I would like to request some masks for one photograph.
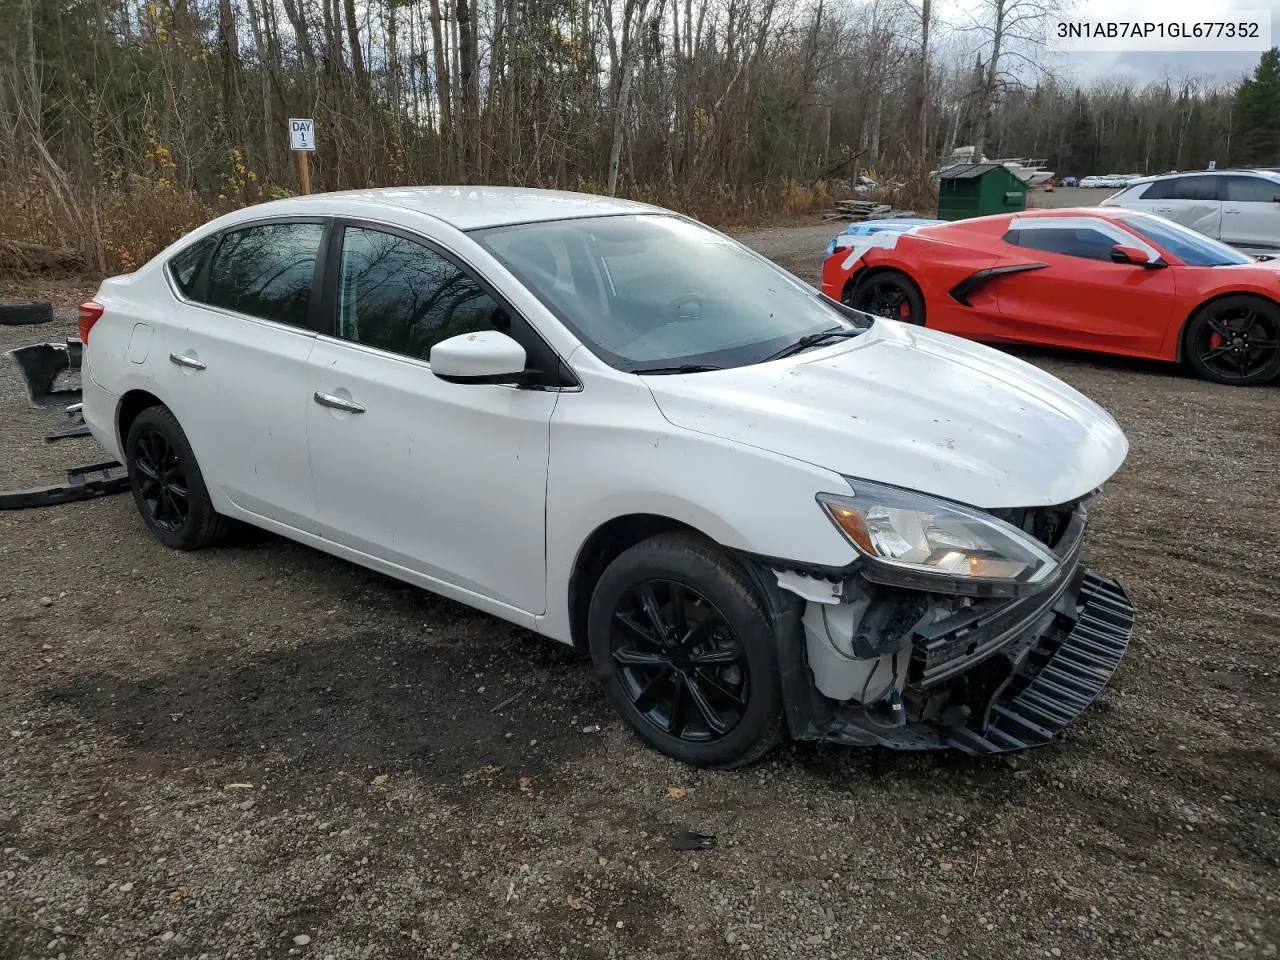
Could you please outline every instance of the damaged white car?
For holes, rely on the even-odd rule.
[[[783,737],[987,754],[1045,744],[1083,711],[1107,683],[1129,643],[1134,611],[1122,588],[1080,565],[1086,503],[1123,463],[1128,443],[1113,418],[1084,396],[1032,366],[971,342],[849,310],[733,240],[668,210],[586,195],[515,189],[440,187],[323,194],[254,206],[202,226],[133,274],[109,279],[82,309],[84,416],[94,435],[127,465],[142,521],[165,543],[184,550],[213,544],[229,517],[255,524],[587,650],[618,712],[658,750],[696,765],[737,765],[759,757]]]

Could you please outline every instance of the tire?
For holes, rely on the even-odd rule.
[[[213,544],[224,535],[228,521],[215,512],[192,448],[176,419],[166,406],[156,405],[143,410],[131,424],[125,444],[126,462],[134,501],[145,525],[152,534],[168,547],[181,550],[199,549]],[[158,477],[164,477],[164,485],[158,485]]]
[[[52,305],[44,301],[28,300],[30,301],[16,301],[0,302],[0,325],[30,325],[51,322],[54,318]]]
[[[1239,386],[1256,386],[1266,384],[1280,376],[1280,304],[1256,295],[1240,294],[1223,297],[1204,305],[1192,316],[1185,329],[1183,339],[1183,357],[1200,377],[1216,383]]]
[[[843,300],[847,305],[867,313],[923,327],[926,319],[924,298],[918,285],[906,274],[896,270],[883,270],[858,278]]]
[[[781,740],[782,706],[774,637],[760,600],[739,567],[716,546],[688,534],[661,534],[623,551],[606,569],[594,589],[588,612],[588,640],[595,672],[614,707],[645,742],[672,758],[698,767],[737,767],[756,761]],[[646,587],[659,623],[672,628],[660,643],[654,619],[645,615]],[[683,619],[675,611],[675,597],[682,597]]]

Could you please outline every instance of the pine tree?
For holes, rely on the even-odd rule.
[[[1280,48],[1273,48],[1263,53],[1252,77],[1243,82],[1236,94],[1234,110],[1235,141],[1240,147],[1232,150],[1232,163],[1256,165],[1280,165]]]

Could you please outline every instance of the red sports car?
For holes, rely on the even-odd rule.
[[[860,310],[986,342],[1036,344],[1188,363],[1200,375],[1215,382],[1238,385],[1260,385],[1280,377],[1280,259],[1257,259],[1159,216],[1117,209],[1032,210],[951,222],[927,221],[856,225],[833,240],[823,266],[822,292]]]

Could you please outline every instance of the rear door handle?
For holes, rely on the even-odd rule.
[[[205,370],[208,366],[198,359],[175,353],[171,353],[169,357],[170,361],[176,365],[195,370]]]
[[[1241,210],[1238,208],[1224,208],[1223,213],[1226,214],[1237,215],[1241,213]]]
[[[315,402],[321,405],[346,412],[357,414],[365,412],[365,407],[353,401],[317,391],[313,394]]]

